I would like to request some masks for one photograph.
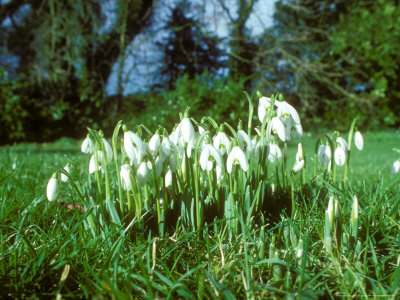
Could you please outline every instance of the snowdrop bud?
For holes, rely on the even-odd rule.
[[[181,122],[180,124],[181,124],[180,128],[181,134],[185,143],[186,141],[187,143],[192,139],[193,139],[195,133],[194,128],[189,118],[185,117]]]
[[[301,143],[298,143],[298,150],[296,154],[296,161],[300,161],[304,159],[304,155],[303,148]]]
[[[66,182],[68,181],[68,176],[62,173],[61,174],[61,181]],[[65,172],[66,171],[69,175],[71,171],[70,167],[70,164],[68,163],[64,168]]]
[[[55,171],[52,176],[47,185],[46,193],[49,201],[54,201],[57,197],[58,189],[58,185],[57,174]]]
[[[172,174],[171,170],[168,170],[168,171],[165,176],[165,187],[168,187],[172,185]]]
[[[132,190],[132,186],[130,178],[131,174],[131,166],[128,164],[123,164],[122,166],[121,164],[120,174],[121,182],[123,190],[128,191],[128,190]]]
[[[360,132],[358,131],[356,131],[354,135],[354,142],[357,149],[362,150],[363,150],[364,142],[363,138]]]
[[[338,166],[343,166],[345,164],[346,156],[344,149],[341,147],[337,147],[335,151],[335,161]]]
[[[107,162],[110,163],[112,161],[113,155],[113,151],[111,146],[107,141],[106,139],[102,138],[102,139],[106,153],[107,158]]]
[[[397,174],[400,170],[400,160],[398,160],[394,162],[391,169],[391,174],[393,175]]]
[[[227,161],[227,170],[229,174],[232,172],[232,165],[235,164],[239,164],[243,171],[246,172],[248,169],[248,164],[247,159],[243,151],[238,146],[234,146],[228,156]]]
[[[81,151],[86,154],[89,153],[93,153],[94,149],[94,145],[92,140],[91,140],[89,136],[87,136],[83,142],[81,146]]]
[[[160,135],[156,133],[151,138],[148,144],[149,150],[153,158],[154,157],[158,154],[158,153],[160,146]]]
[[[296,255],[299,260],[302,257],[304,248],[304,243],[303,239],[299,239],[299,241],[297,249],[297,255]]]
[[[331,232],[333,229],[335,213],[334,206],[334,200],[332,196],[329,199],[327,211],[326,212],[329,219],[330,228]]]
[[[297,161],[294,166],[293,168],[293,172],[296,173],[298,172],[304,168],[304,165],[305,161],[303,160],[299,160],[301,161]]]
[[[148,177],[148,170],[147,163],[145,162],[141,162],[138,168],[137,173],[137,177],[138,181],[141,186],[145,185],[146,182]],[[157,168],[157,160],[156,162],[156,170]]]

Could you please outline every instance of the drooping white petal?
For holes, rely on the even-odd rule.
[[[245,145],[243,144],[246,144],[246,150],[247,152],[251,152],[253,148],[252,146],[252,142],[248,135],[245,131],[239,129],[237,133],[240,144],[240,146],[243,150],[245,149]]]
[[[300,119],[298,114],[295,108],[285,101],[279,102],[281,101],[276,101],[277,109],[277,116],[284,119],[291,118],[294,120],[295,124],[300,124]]]
[[[276,159],[277,160],[280,162],[282,158],[282,153],[278,145],[276,144],[269,144],[268,147],[269,150],[268,155],[268,159],[271,163],[275,163]]]
[[[153,135],[149,141],[148,145],[150,153],[153,156],[151,157],[155,157],[158,153],[160,147],[161,141],[160,135],[156,133],[156,134]]]
[[[62,173],[61,174],[61,181],[66,182],[68,181],[68,176]],[[67,164],[64,168],[65,172],[66,171],[69,175],[71,171],[69,164]]]
[[[345,138],[339,137],[337,137],[336,141],[337,145],[338,143],[342,149],[346,152],[348,151],[348,147],[347,142],[343,139]]]
[[[164,155],[168,157],[170,155],[171,151],[171,142],[169,138],[167,137],[163,137],[161,144],[161,149],[164,154]]]
[[[148,177],[148,167],[146,162],[141,162],[137,170],[137,177],[138,181],[141,186],[145,185],[146,182]],[[156,161],[156,170],[157,168],[157,159]],[[158,173],[157,171],[156,173]]]
[[[263,122],[265,116],[269,111],[271,108],[271,99],[264,96],[259,99],[258,110],[258,116],[261,123]]]
[[[126,131],[124,134],[124,148],[126,153],[130,160],[130,164],[132,165],[138,166],[142,160],[146,150],[142,140],[134,133],[130,131]]]
[[[355,145],[358,150],[363,150],[364,142],[363,137],[359,131],[356,131],[354,135],[354,141]]]
[[[302,169],[303,169],[305,162],[304,160],[299,160],[301,161],[296,161],[296,162],[293,168],[293,172],[296,173],[300,171]]]
[[[338,166],[343,166],[345,164],[346,156],[344,149],[341,147],[337,147],[335,151],[335,161]]]
[[[94,145],[92,140],[87,136],[83,142],[81,146],[81,151],[86,154],[89,153],[93,153],[94,149]]]
[[[128,191],[128,190],[132,190],[132,186],[130,178],[131,174],[131,166],[128,164],[123,164],[122,166],[121,164],[120,174],[121,182],[123,190]]]
[[[239,164],[243,171],[246,172],[248,169],[248,162],[246,157],[244,153],[241,149],[240,147],[236,146],[232,148],[232,149],[228,156],[227,161],[227,170],[229,174],[232,172],[232,168],[233,164]]]
[[[318,160],[321,164],[322,163],[326,165],[329,165],[331,160],[331,149],[329,146],[325,145],[320,145],[318,149],[318,155],[317,153]]]
[[[185,119],[184,117],[180,124],[180,131],[184,141],[188,143],[194,136],[195,133],[194,128],[189,118],[186,117]]]
[[[397,174],[400,170],[400,160],[398,160],[394,162],[391,169],[391,174],[393,175]]]
[[[46,192],[47,197],[49,201],[53,201],[57,198],[58,190],[58,182],[56,177],[57,176],[53,174],[52,178],[49,181],[47,185]]]
[[[171,170],[168,170],[165,176],[165,187],[168,187],[172,185],[172,174]]]
[[[102,139],[106,153],[107,158],[107,162],[110,163],[112,161],[113,155],[113,151],[111,146],[107,141],[106,139],[102,138]]]
[[[272,133],[277,134],[282,141],[285,142],[286,138],[286,134],[285,127],[281,120],[277,117],[273,117],[272,120],[271,129]]]
[[[105,164],[105,162],[104,155],[102,151],[99,150],[93,154],[92,155],[90,159],[89,166],[89,173],[91,174],[95,172],[96,171],[102,170],[101,166]],[[96,154],[97,156],[97,161],[96,158]]]
[[[223,132],[218,132],[216,136],[214,137],[213,141],[213,145],[215,148],[219,150],[220,154],[223,155],[227,152],[230,147],[231,142],[230,141],[226,134]]]

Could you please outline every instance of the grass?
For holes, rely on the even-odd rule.
[[[132,298],[205,298],[273,298],[294,297],[312,299],[324,297],[380,297],[395,298],[399,296],[400,280],[399,254],[400,250],[400,222],[398,204],[400,200],[400,177],[389,176],[390,165],[398,158],[392,148],[399,147],[400,132],[365,132],[365,146],[362,152],[352,151],[349,185],[345,188],[339,188],[319,176],[315,179],[310,175],[305,186],[296,192],[297,214],[295,219],[288,218],[275,200],[272,214],[248,220],[241,216],[237,219],[239,230],[234,236],[227,225],[230,220],[222,219],[208,224],[200,230],[189,231],[178,224],[172,233],[163,237],[148,231],[140,231],[129,223],[121,226],[95,221],[102,229],[94,235],[86,224],[90,209],[84,213],[71,211],[55,202],[48,202],[45,195],[46,185],[55,168],[63,167],[68,160],[79,166],[87,167],[88,158],[79,152],[80,142],[66,139],[50,144],[24,144],[0,148],[0,293],[3,298],[74,298],[110,297],[119,299]],[[340,246],[334,242],[330,253],[324,246],[325,212],[330,194],[334,194],[339,201],[341,220],[336,226],[341,226]],[[356,239],[352,239],[351,218],[353,195],[357,195],[359,202],[359,216]],[[71,188],[64,187],[61,201],[75,202],[77,196]],[[315,137],[304,136],[303,141],[306,155],[313,153]],[[297,148],[294,144],[289,146],[290,166]],[[86,180],[87,176],[82,172],[72,175],[77,179]],[[308,163],[308,174],[312,173],[312,164]],[[338,170],[339,177],[343,175],[343,169]]]

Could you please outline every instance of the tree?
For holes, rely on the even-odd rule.
[[[36,132],[41,132],[51,124],[65,124],[62,131],[49,133],[49,136],[37,135],[30,135],[32,139],[38,139],[74,134],[76,129],[88,124],[99,117],[98,112],[105,98],[105,85],[112,71],[113,65],[119,61],[121,66],[125,47],[149,24],[154,1],[139,0],[133,1],[123,0],[115,1],[115,10],[107,15],[103,12],[101,1],[93,0],[50,1],[38,0],[22,1],[14,0],[0,6],[0,46],[8,56],[18,57],[19,63],[16,69],[16,80],[29,82],[28,88],[22,92],[37,100],[33,110],[39,113],[31,116],[27,123],[35,122]],[[107,21],[111,16],[115,18],[114,22]]]
[[[165,28],[169,31],[169,35],[164,45],[164,66],[161,72],[165,77],[168,89],[172,89],[177,79],[184,75],[188,75],[189,79],[193,79],[195,75],[199,75],[206,71],[212,74],[216,74],[220,68],[224,67],[225,63],[221,59],[223,52],[218,46],[218,39],[210,34],[203,31],[204,26],[199,21],[187,16],[187,12],[190,11],[190,5],[186,0],[178,3],[172,10],[171,17]]]

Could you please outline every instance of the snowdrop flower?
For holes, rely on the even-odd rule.
[[[185,117],[181,122],[179,128],[180,126],[180,134],[183,138],[183,141],[187,143],[189,143],[190,140],[192,140],[195,134],[194,128],[189,118],[187,117]]]
[[[130,160],[130,165],[134,164],[136,168],[139,165],[142,160],[144,155],[145,155],[146,149],[140,137],[131,131],[125,131],[124,134],[124,148],[126,153]]]
[[[354,141],[355,145],[358,150],[363,150],[364,142],[363,138],[360,132],[358,131],[356,131],[354,135]]]
[[[400,160],[398,160],[394,162],[391,169],[391,174],[393,175],[397,174],[400,170]]]
[[[246,172],[248,169],[248,162],[246,157],[244,153],[241,149],[240,147],[236,146],[232,148],[232,149],[228,156],[227,161],[227,170],[229,174],[232,172],[232,165],[235,164],[239,164],[243,171]]]
[[[224,155],[229,150],[231,142],[230,141],[226,134],[222,131],[220,130],[214,138],[213,141],[213,146],[217,149],[218,149],[221,155]]]
[[[286,132],[285,127],[281,120],[277,117],[273,117],[275,118],[272,118],[271,129],[272,133],[277,134],[282,141],[285,142],[286,138]]]
[[[149,170],[146,162],[141,162],[138,168],[137,173],[137,177],[138,181],[141,186],[145,185],[146,182],[148,177],[148,170]],[[156,161],[156,171],[157,169],[157,159]],[[158,173],[157,170],[156,173]]]
[[[303,134],[303,130],[301,124],[295,124],[293,120],[291,118],[289,121],[285,123],[286,137],[287,140],[294,139],[298,138],[301,139]]]
[[[103,152],[99,150],[96,153],[92,154],[89,164],[89,173],[92,174],[96,171],[100,171],[98,170],[105,171],[100,167],[103,165],[105,165],[105,161]],[[97,161],[95,155],[95,154],[97,154]]]
[[[273,163],[277,160],[279,162],[281,161],[282,157],[282,153],[278,145],[276,144],[269,144],[268,160],[272,163]]]
[[[329,146],[325,145],[320,145],[318,149],[317,155],[318,159],[319,162],[325,164],[325,165],[329,165],[331,160],[331,149]]]
[[[270,111],[271,107],[271,99],[264,96],[260,98],[259,97],[258,112],[258,116],[261,123],[262,123],[264,119],[266,114]]]
[[[337,137],[336,142],[344,151],[345,152],[349,151],[348,150],[348,146],[346,141],[341,137]]]
[[[292,119],[293,120],[295,124],[300,124],[300,119],[298,114],[295,108],[289,104],[285,101],[276,101],[277,110],[277,114],[281,119],[284,123],[288,120]]]
[[[68,181],[68,176],[62,173],[61,174],[61,181],[66,182]],[[66,171],[69,175],[71,171],[70,167],[70,164],[68,163],[64,168],[65,172]]]
[[[161,149],[160,147],[162,153],[167,157],[169,157],[171,153],[171,142],[169,138],[167,137],[163,137],[161,144]]]
[[[335,161],[338,166],[343,166],[345,163],[346,158],[346,154],[343,148],[341,147],[337,147],[335,151],[334,158],[335,156]]]
[[[81,146],[81,152],[82,152],[86,154],[91,153],[93,153],[94,149],[94,145],[92,140],[90,139],[89,134],[84,140]]]
[[[57,174],[55,171],[52,176],[47,185],[46,193],[49,201],[53,201],[57,198],[58,190],[58,185]]]
[[[107,159],[107,161],[109,164],[112,160],[113,156],[113,151],[111,146],[104,137],[103,139],[102,137],[102,139],[106,153]]]
[[[161,142],[161,139],[159,134],[157,133],[155,133],[151,138],[149,141],[148,145],[150,154],[154,157],[158,154]]]
[[[120,174],[121,182],[123,190],[128,191],[128,190],[132,190],[132,186],[130,177],[131,175],[131,166],[128,164],[123,164],[122,166],[121,164]]]
[[[296,162],[292,170],[293,170],[294,173],[296,173],[303,169],[305,164],[304,155],[302,145],[300,142],[298,145],[298,150],[296,154]]]
[[[199,125],[198,128],[199,134],[201,135],[205,132],[207,131],[203,128],[203,127]]]
[[[246,152],[251,152],[253,148],[252,146],[252,142],[246,132],[240,129],[237,133],[240,144],[240,146],[244,151],[244,144],[246,144]]]
[[[213,161],[217,162],[216,163],[216,168],[217,180],[221,180],[220,179],[222,172],[223,165],[222,164],[222,158],[220,152],[213,146],[209,144],[206,144],[203,149],[200,156],[200,165],[203,171],[204,170],[211,171],[213,167]]]
[[[304,167],[305,161],[303,160],[299,160],[301,161],[296,161],[296,162],[292,170],[293,170],[294,173],[296,173],[303,169]]]

